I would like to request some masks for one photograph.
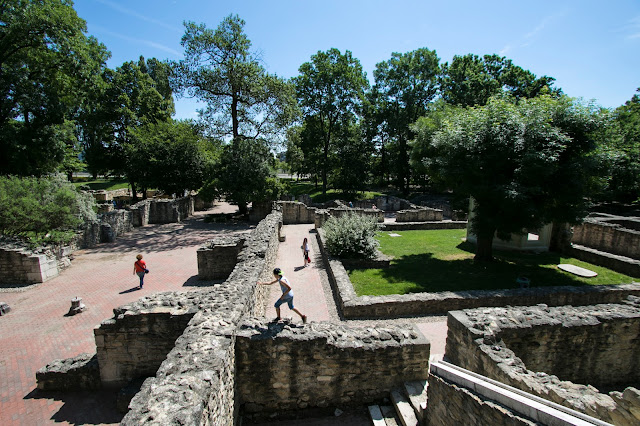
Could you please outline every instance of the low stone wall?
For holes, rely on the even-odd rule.
[[[640,260],[637,260],[622,256],[604,252],[588,247],[575,244],[572,244],[569,249],[564,251],[572,257],[596,265],[603,266],[614,271],[619,272],[634,277],[640,277]]]
[[[640,390],[629,387],[622,392],[599,393],[591,382],[599,381],[601,386],[622,386],[637,383],[638,371],[637,361],[640,357],[640,342],[638,338],[640,327],[640,298],[631,296],[622,304],[605,304],[590,306],[577,306],[549,307],[544,305],[509,308],[488,308],[448,312],[448,330],[445,357],[448,361],[485,376],[586,414],[617,425],[633,425],[640,423]],[[568,380],[582,380],[585,384],[574,383]]]
[[[42,283],[59,275],[60,270],[59,261],[54,255],[36,254],[30,251],[24,249],[10,248],[0,248],[0,285],[29,284]]]
[[[452,221],[444,220],[442,221],[420,222],[406,222],[402,223],[392,222],[386,222],[379,225],[381,231],[395,231],[418,230],[454,229],[467,229],[467,221]]]
[[[127,384],[132,379],[154,375],[163,361],[174,346],[175,340],[180,336],[195,313],[195,308],[159,306],[142,309],[131,306],[124,306],[114,310],[114,318],[102,322],[99,328],[94,329],[101,381],[105,387],[121,387]],[[154,296],[155,300],[160,296]]]
[[[438,209],[428,208],[423,207],[414,209],[397,211],[396,216],[396,222],[416,222],[439,221],[443,221],[443,211]]]
[[[197,250],[198,278],[202,280],[210,280],[227,279],[235,267],[238,261],[238,256],[246,239],[238,237],[228,237],[222,236],[211,240]]]
[[[181,222],[188,217],[193,215],[194,211],[194,196],[188,196],[188,197],[172,199],[149,199],[138,202],[130,207],[132,214],[132,222],[134,227],[144,226],[151,224],[160,224]]]
[[[638,260],[640,260],[640,231],[626,228],[616,223],[610,223],[592,218],[587,220],[582,224],[574,227],[571,243],[596,249],[600,251],[623,256]]]
[[[308,206],[300,202],[292,202],[284,201],[278,203],[282,209],[283,225],[292,224],[302,224],[307,223],[309,224],[314,223],[317,208]]]
[[[307,326],[281,323],[269,323],[256,319],[249,319],[242,323],[236,337],[236,380],[239,395],[243,403],[243,412],[258,417],[268,417],[277,412],[329,406],[359,406],[386,398],[394,387],[403,385],[403,381],[427,379],[430,344],[415,327],[410,325],[369,328],[350,327],[333,323],[313,323]]]
[[[56,360],[36,372],[37,389],[46,390],[70,391],[99,389],[101,385],[99,368],[97,358],[95,354],[87,354],[85,353],[69,359],[63,360]]]
[[[449,311],[479,307],[491,307],[513,305],[533,305],[544,303],[550,306],[573,305],[586,305],[602,303],[617,303],[632,295],[640,296],[640,283],[621,285],[591,286],[572,286],[542,287],[483,291],[477,290],[453,292],[421,293],[402,295],[374,296],[357,296],[342,261],[329,255],[325,249],[324,230],[318,228],[317,239],[321,254],[326,267],[330,283],[334,289],[338,305],[345,318],[353,319],[360,318],[387,318],[431,314],[443,314]]]
[[[430,374],[428,382],[427,424],[435,426],[456,426],[469,424],[499,426],[532,426],[540,424],[522,417],[494,401],[482,397],[465,388],[460,387],[441,378],[436,375]]]

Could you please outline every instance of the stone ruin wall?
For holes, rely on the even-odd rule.
[[[461,387],[431,373],[428,380],[428,400],[426,417],[428,425],[440,426],[479,425],[504,426],[534,426],[539,424],[517,414],[494,401],[485,398],[465,388]]]
[[[170,423],[193,424],[234,425],[239,407],[236,399],[235,358],[235,330],[243,317],[261,315],[267,293],[265,287],[256,285],[256,281],[269,279],[275,261],[278,245],[278,230],[282,215],[278,213],[271,213],[247,238],[247,243],[238,256],[238,263],[226,281],[207,290],[187,293],[198,310],[159,368],[155,376],[146,380],[140,392],[135,396],[130,405],[131,409],[122,421],[124,425],[149,423],[166,424]],[[164,298],[165,304],[174,298]]]
[[[605,304],[589,306],[567,306],[551,308],[545,305],[507,308],[485,308],[448,312],[448,330],[445,357],[448,361],[487,377],[616,425],[636,425],[640,420],[640,391],[632,387],[604,394],[592,385],[573,382],[572,374],[583,375],[575,379],[585,378],[584,371],[588,366],[605,374],[596,374],[596,380],[602,380],[608,371],[616,386],[635,385],[639,365],[638,348],[640,344],[637,331],[640,320],[640,298],[631,295],[624,304]],[[511,341],[519,353],[533,352],[528,356],[535,367],[529,367],[509,345]],[[544,364],[548,357],[545,353],[546,348],[562,360],[552,359],[548,370],[556,369],[550,374]],[[612,372],[619,368],[622,373],[637,370],[627,378],[632,382],[622,383],[620,374]],[[593,349],[589,345],[599,345]],[[621,348],[616,352],[617,344]]]
[[[573,232],[572,243],[590,247],[605,252],[640,260],[640,231],[626,228],[618,224],[599,221],[592,219],[588,219],[582,224],[574,227]]]
[[[42,283],[50,279],[59,275],[58,261],[56,257],[51,257],[44,254],[36,254],[30,251],[22,249],[5,248],[7,249],[0,249],[0,283],[12,285],[13,284],[29,284]]]
[[[255,319],[248,319],[242,323],[236,337],[236,381],[240,400],[243,404],[243,412],[251,418],[269,418],[273,413],[302,410],[312,407],[347,406],[359,406],[387,398],[391,390],[405,381],[427,379],[430,343],[411,325],[368,328],[357,328],[329,322],[315,322],[305,326],[294,324],[271,324]]]
[[[245,239],[241,237],[236,237],[220,236],[208,241],[204,246],[200,247],[197,251],[198,277],[201,280],[214,280],[227,279],[235,267],[238,261],[238,256],[240,252],[244,247]]]
[[[401,223],[406,222],[418,222],[439,221],[443,221],[443,211],[438,209],[431,208],[425,207],[417,207],[414,209],[396,211],[396,221]]]

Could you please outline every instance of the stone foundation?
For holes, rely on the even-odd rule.
[[[640,423],[640,391],[632,387],[606,394],[600,393],[595,386],[620,388],[638,383],[640,352],[640,298],[631,296],[624,304],[607,304],[574,307],[570,306],[550,307],[544,305],[512,308],[487,308],[450,312],[448,316],[448,330],[445,357],[450,362],[493,379],[586,414],[617,425],[632,425]]]
[[[266,323],[262,320],[251,319],[243,322],[236,336],[236,382],[244,413],[256,417],[270,417],[275,413],[318,407],[339,406],[359,406],[386,398],[393,387],[402,385],[404,381],[426,379],[428,373],[429,351],[430,345],[418,330],[408,325],[371,328],[350,327],[327,322],[302,325],[279,323]]]
[[[61,268],[70,264],[67,252],[59,259],[51,253],[51,255],[43,254],[36,254],[30,251],[24,249],[0,248],[0,283],[12,285],[15,284],[29,284],[42,283],[59,275]]]
[[[310,224],[315,222],[316,207],[310,207],[300,202],[280,202],[278,203],[282,208],[283,225],[292,224],[302,224],[306,223]]]
[[[571,242],[574,244],[585,246],[601,251],[634,259],[640,260],[640,230],[631,228],[631,226],[636,227],[637,223],[630,221],[623,221],[622,218],[607,215],[607,217],[589,218],[582,224],[574,227]]]
[[[62,360],[56,360],[36,372],[37,389],[46,390],[70,391],[99,389],[101,385],[99,368],[97,358],[95,354],[82,354],[73,358]]]
[[[235,267],[238,261],[238,256],[245,242],[245,238],[233,237],[226,237],[222,236],[209,241],[197,250],[198,274],[198,278],[202,280],[210,280],[227,279]]]
[[[396,216],[396,222],[418,222],[439,221],[443,221],[443,214],[442,210],[430,208],[423,207],[414,209],[397,211]]]

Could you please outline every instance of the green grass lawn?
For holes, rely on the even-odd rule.
[[[328,189],[326,196],[322,194],[322,188],[320,184],[316,189],[314,182],[301,180],[302,181],[283,179],[288,192],[297,197],[298,195],[305,194],[309,194],[311,197],[313,202],[320,203],[336,199],[342,199],[347,201],[352,200],[356,200],[371,199],[376,196],[381,196],[385,194],[380,192],[370,191],[361,191],[354,194],[349,194],[333,189]]]
[[[572,258],[563,257],[557,253],[547,252],[538,254],[513,251],[494,251],[495,262],[474,264],[473,259],[475,252],[475,245],[465,242],[466,230],[434,230],[430,231],[405,231],[395,232],[401,237],[390,237],[388,232],[379,232],[380,249],[383,253],[394,257],[389,269],[350,270],[349,275],[357,295],[383,295],[428,292],[500,289],[517,288],[516,279],[520,276],[525,276],[530,279],[532,287],[549,286],[618,284],[631,283],[633,279],[628,276]],[[592,278],[584,278],[556,269],[559,263],[569,263],[597,272],[599,276]]]
[[[84,180],[81,178],[75,178],[73,182],[77,189],[82,186],[88,186],[92,190],[106,190],[108,191],[120,189],[128,187],[128,181],[122,178],[104,179],[89,180]]]

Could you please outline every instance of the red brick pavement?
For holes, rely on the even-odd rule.
[[[0,293],[0,301],[8,303],[12,310],[8,315],[0,317],[0,426],[16,425],[75,424],[79,423],[108,424],[118,423],[122,417],[115,409],[115,397],[112,391],[69,393],[43,392],[36,389],[35,372],[55,359],[69,358],[84,352],[95,353],[93,329],[113,314],[113,308],[136,300],[142,296],[161,291],[191,290],[204,283],[195,279],[197,272],[196,250],[206,240],[219,233],[238,232],[246,227],[204,224],[201,214],[180,224],[154,225],[136,229],[111,244],[102,244],[96,248],[78,251],[74,255],[73,265],[55,278],[24,291]],[[132,274],[136,253],[142,253],[151,272],[145,277],[144,289],[138,289],[138,277]],[[82,298],[88,310],[75,316],[65,316],[71,305],[71,299],[77,296]],[[226,212],[228,207],[218,207],[214,212]]]

